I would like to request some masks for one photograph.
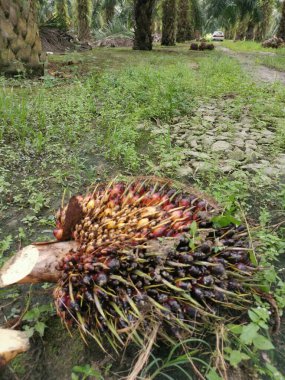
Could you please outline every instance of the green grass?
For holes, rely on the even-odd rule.
[[[285,48],[281,48],[283,49],[279,49],[276,51],[276,55],[272,56],[264,56],[257,58],[256,62],[259,64],[261,64],[271,68],[276,69],[280,71],[285,71]]]
[[[146,166],[141,163],[150,160],[148,154],[151,150],[151,145],[155,147],[157,170],[162,156],[169,161],[169,156],[176,157],[177,150],[171,143],[169,137],[171,133],[171,122],[172,118],[188,115],[195,115],[198,100],[215,98],[223,104],[223,96],[234,94],[235,99],[231,102],[229,111],[238,122],[244,108],[250,107],[250,115],[260,121],[267,115],[271,118],[281,118],[284,114],[282,103],[285,99],[284,93],[281,87],[267,88],[261,88],[247,78],[238,64],[230,58],[215,53],[210,55],[193,56],[199,66],[199,70],[194,70],[189,67],[189,60],[186,61],[185,56],[179,58],[154,55],[143,63],[137,61],[115,73],[108,71],[101,76],[95,91],[99,106],[98,126],[101,130],[101,144],[105,143],[106,155],[110,158],[119,161],[131,170],[149,170],[153,170],[154,165]],[[151,130],[157,121],[167,124],[168,138],[163,144],[159,144],[159,135],[154,137]],[[150,148],[141,152],[139,148],[147,140]],[[268,100],[268,90],[275,101]],[[173,159],[173,165],[177,167],[177,161]],[[276,124],[276,119],[272,122]],[[278,133],[282,133],[281,128]]]
[[[262,47],[261,42],[249,41],[238,41],[226,40],[221,44],[224,46],[238,52],[246,52],[250,53],[259,52],[272,52],[276,53],[277,49],[271,48],[266,48]]]
[[[281,71],[285,71],[285,47],[277,49],[271,48],[263,48],[260,42],[248,41],[235,41],[225,40],[222,45],[226,47],[237,52],[250,53],[255,54],[259,53],[256,59],[256,63]],[[270,53],[266,55],[261,53]]]
[[[129,49],[95,49],[91,52],[54,56],[50,58],[52,75],[57,72],[58,76],[49,75],[40,80],[8,79],[1,78],[0,103],[0,234],[0,263],[4,261],[2,256],[13,252],[21,244],[27,244],[35,240],[51,239],[54,211],[60,204],[63,192],[67,189],[67,194],[83,191],[96,180],[119,174],[156,174],[180,179],[176,170],[186,165],[183,156],[195,148],[181,148],[173,138],[179,127],[193,128],[205,132],[215,127],[215,135],[221,134],[224,127],[232,134],[246,121],[248,129],[258,132],[266,128],[274,133],[274,140],[263,147],[262,158],[273,159],[285,152],[284,137],[284,114],[285,92],[281,85],[258,85],[245,74],[237,61],[218,52],[191,52],[186,45],[172,48],[157,48],[152,52],[136,52]],[[208,168],[204,172],[197,170],[183,179],[199,187],[215,197],[226,209],[233,209],[238,203],[246,215],[256,223],[262,222],[264,226],[281,222],[285,207],[285,191],[278,178],[264,175],[261,171],[253,172],[245,170],[239,166],[229,175],[221,171],[218,164],[226,158],[211,154],[210,148],[200,151],[198,145],[196,153],[207,155],[203,159]],[[268,235],[264,232],[263,238],[267,244],[264,256],[270,262],[277,259],[282,247],[276,234]],[[282,279],[272,263],[268,267],[268,277],[262,281],[276,281],[276,291],[280,305],[284,296]],[[231,43],[241,51],[260,51],[256,43]],[[207,112],[210,108],[218,117],[213,126]],[[190,132],[181,140],[195,140]]]

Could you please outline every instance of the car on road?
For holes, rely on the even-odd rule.
[[[212,36],[212,40],[215,41],[224,41],[224,33],[221,31],[215,31]]]

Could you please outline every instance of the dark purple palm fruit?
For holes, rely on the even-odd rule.
[[[196,43],[191,43],[190,48],[190,50],[195,50],[195,51],[199,50],[199,45]]]
[[[205,42],[201,42],[199,46],[199,50],[202,51],[206,50],[207,48],[207,44]]]

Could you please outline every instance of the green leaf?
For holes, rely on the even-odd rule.
[[[260,320],[267,321],[269,320],[269,313],[267,309],[262,307],[258,307],[260,308],[255,308],[248,311],[249,316],[252,321],[258,323]]]
[[[229,359],[228,359],[230,363],[233,367],[237,368],[238,364],[243,360],[247,360],[251,358],[247,355],[237,350],[232,350],[230,353]]]
[[[217,216],[216,216],[212,218],[212,222],[213,222],[215,227],[225,227],[231,224],[237,225],[237,226],[241,224],[241,222],[237,219],[231,215],[227,214],[223,214],[225,215]]]
[[[40,312],[39,308],[35,308],[30,310],[24,315],[23,320],[32,321],[36,321],[38,320],[40,316]]]
[[[41,322],[37,322],[34,327],[37,332],[38,332],[41,337],[43,337],[46,326],[47,327],[45,323]]]
[[[267,322],[269,318],[269,313],[267,309],[265,308],[254,308],[256,309],[249,310],[248,313],[251,320],[253,322],[263,329],[267,330],[269,326],[268,326]]]
[[[196,234],[198,229],[198,226],[196,221],[193,221],[190,226],[190,231],[193,238]]]
[[[270,363],[266,363],[266,368],[269,372],[270,375],[272,379],[277,380],[284,380],[284,378],[282,374],[271,364]]]
[[[99,371],[93,368],[88,364],[84,366],[74,366],[72,369],[72,371],[77,373],[81,373],[87,376],[90,376],[95,377],[99,379],[102,379],[102,377]]]
[[[223,380],[217,373],[215,369],[211,368],[210,372],[206,375],[206,379],[209,380]]]
[[[258,263],[254,250],[250,250],[249,253],[250,262],[255,266],[259,265],[258,264]]]
[[[30,327],[26,325],[23,327],[23,328],[28,338],[31,338],[33,335],[35,331],[34,327]]]
[[[248,345],[248,344],[252,344],[253,341],[258,334],[257,333],[258,329],[259,331],[259,326],[253,323],[250,323],[249,325],[243,326],[241,336],[240,334],[240,338],[241,342]]]
[[[81,373],[86,374],[87,371],[89,370],[90,366],[88,365],[84,366],[74,366],[72,369],[73,372]]]
[[[255,323],[259,321],[260,317],[259,316],[256,312],[256,309],[252,310],[250,310],[249,309],[248,314],[252,322],[256,322]]]
[[[240,335],[242,333],[243,327],[244,326],[234,324],[230,324],[228,325],[227,326],[227,327],[231,333],[235,334],[236,335]]]
[[[53,311],[53,306],[50,304],[44,304],[46,305],[42,305],[38,307],[38,308],[40,312],[40,313],[49,312]]]
[[[270,340],[263,336],[259,334],[256,334],[256,336],[253,340],[253,345],[257,348],[261,350],[269,350],[274,349],[274,347]]]
[[[4,239],[0,241],[0,255],[1,255],[10,248],[10,247],[12,243],[13,239],[12,235],[9,235],[4,238]]]
[[[51,304],[47,304],[36,307],[35,307],[27,312],[23,318],[23,320],[32,321],[38,321],[40,318],[41,314],[48,312],[50,312],[49,313],[53,311]]]

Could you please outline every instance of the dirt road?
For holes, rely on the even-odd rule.
[[[252,53],[236,52],[230,49],[223,46],[218,46],[217,49],[223,52],[229,56],[236,58],[242,65],[247,72],[257,81],[269,83],[282,82],[285,86],[285,73],[262,65],[258,65],[254,60],[259,56],[266,54],[270,55],[275,53],[270,53],[258,52]]]

